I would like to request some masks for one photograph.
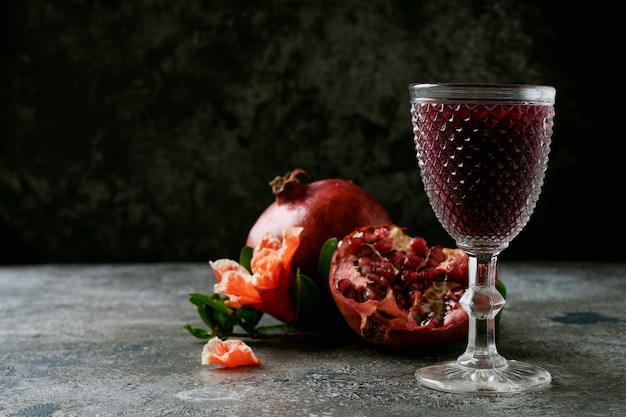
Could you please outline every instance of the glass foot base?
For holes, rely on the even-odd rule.
[[[506,366],[499,368],[476,369],[467,367],[459,364],[455,361],[425,367],[417,370],[416,375],[417,381],[424,386],[437,390],[454,393],[502,394],[526,392],[547,387],[551,382],[551,376],[549,372],[540,367],[519,361],[509,360]]]

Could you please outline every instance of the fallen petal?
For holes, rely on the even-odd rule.
[[[214,337],[207,342],[204,347],[202,353],[202,365],[208,365],[215,364],[230,368],[241,366],[260,365],[261,361],[257,358],[251,348],[242,341],[235,339],[230,339],[223,341],[216,337]]]

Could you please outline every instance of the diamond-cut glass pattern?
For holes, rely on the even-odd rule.
[[[434,212],[444,227],[460,247],[479,253],[496,253],[504,249],[526,224],[537,203],[546,171],[553,124],[554,110],[551,105],[512,104],[424,103],[412,102],[411,112],[417,157],[424,186]]]

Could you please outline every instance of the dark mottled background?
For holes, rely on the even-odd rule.
[[[0,5],[2,40],[0,91],[0,263],[203,261],[237,255],[255,218],[273,200],[268,181],[297,166],[306,169],[314,178],[337,177],[351,179],[374,194],[386,206],[396,222],[432,243],[451,244],[430,210],[421,185],[412,142],[407,87],[410,82],[503,82],[552,84],[558,89],[553,152],[542,197],[529,225],[501,257],[509,259],[624,260],[621,249],[604,239],[624,233],[623,209],[624,176],[616,163],[624,157],[616,147],[623,139],[615,99],[621,46],[620,14],[599,2],[579,2],[574,0],[430,1],[407,0],[383,1],[247,1],[61,0],[52,2],[10,0]]]

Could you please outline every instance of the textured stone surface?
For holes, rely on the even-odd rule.
[[[590,242],[613,226],[610,193],[581,198],[580,193],[607,181],[613,153],[602,154],[595,145],[609,134],[610,120],[592,111],[611,91],[618,72],[610,54],[602,54],[596,46],[617,38],[610,9],[565,1],[438,2],[390,1],[193,1],[160,3],[147,0],[33,3],[9,0],[1,6],[3,53],[0,63],[0,129],[0,240],[0,262],[100,262],[203,261],[237,254],[249,227],[272,198],[268,183],[274,176],[299,166],[308,170],[314,178],[340,177],[354,180],[381,199],[397,223],[435,243],[450,244],[431,212],[419,181],[410,128],[407,84],[418,81],[517,82],[554,84],[558,89],[555,143],[544,192],[531,223],[506,254],[512,258],[617,258],[618,254],[609,250],[570,253],[569,244],[582,234]],[[594,171],[583,166],[593,160],[603,161]],[[601,18],[593,31],[582,29]]]
[[[419,387],[413,375],[417,367],[457,357],[464,349],[463,342],[434,354],[385,352],[351,340],[246,340],[263,363],[258,367],[226,369],[199,364],[203,344],[181,327],[186,323],[201,326],[195,307],[186,300],[189,292],[211,292],[214,279],[209,266],[202,264],[183,264],[5,267],[0,270],[0,417],[120,416],[325,416],[329,417],[430,415],[496,416],[515,415],[544,417],[581,416],[626,416],[626,400],[623,395],[626,310],[622,295],[626,292],[626,265],[507,263],[500,266],[500,277],[507,282],[508,295],[499,335],[499,350],[505,357],[536,363],[553,373],[553,386],[546,390],[514,396],[451,395]]]

